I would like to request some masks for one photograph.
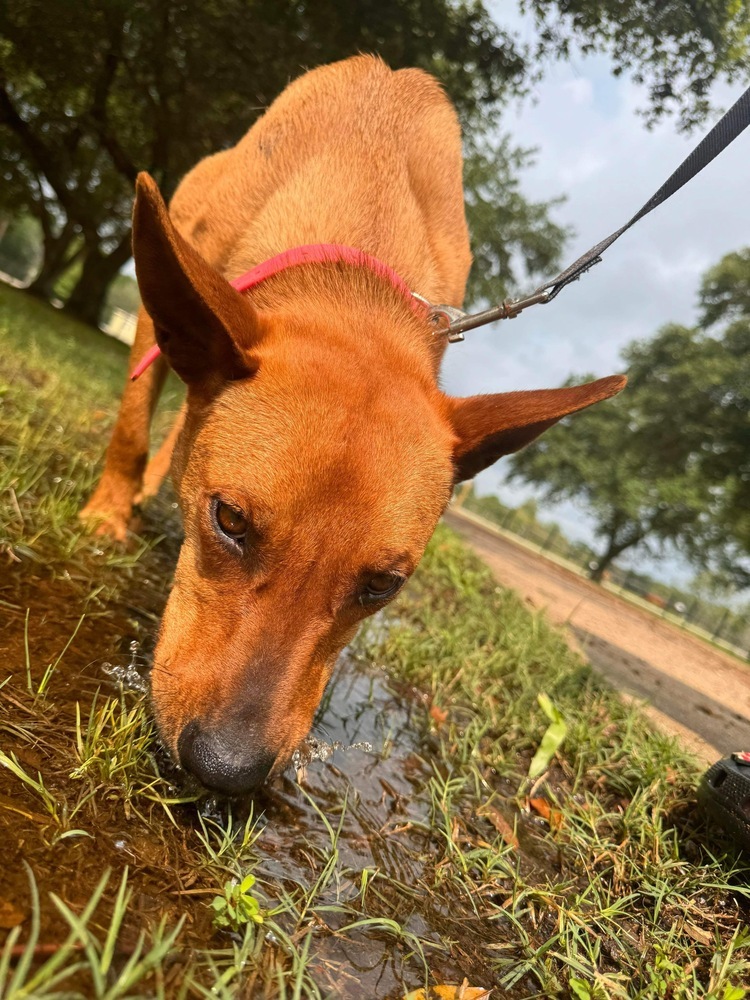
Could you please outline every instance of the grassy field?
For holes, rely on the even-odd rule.
[[[252,802],[227,804],[185,786],[153,740],[142,679],[179,544],[179,528],[169,495],[146,511],[141,541],[125,552],[89,538],[74,517],[94,480],[125,368],[123,347],[8,289],[0,291],[0,842],[0,993],[1,997],[306,997],[397,998],[426,984],[468,984],[492,990],[491,997],[624,998],[742,1000],[750,984],[748,869],[702,821],[696,809],[694,762],[600,684],[554,628],[496,583],[448,530],[440,528],[413,583],[387,614],[371,621],[345,657],[326,696],[305,761]],[[177,386],[168,392],[166,411],[178,407]]]

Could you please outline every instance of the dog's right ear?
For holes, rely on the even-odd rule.
[[[144,307],[154,323],[157,342],[163,354],[180,378],[191,386],[213,393],[226,381],[240,379],[253,374],[257,367],[252,354],[262,334],[259,319],[250,304],[175,229],[157,185],[148,173],[138,174],[133,215],[133,252],[138,283]]]

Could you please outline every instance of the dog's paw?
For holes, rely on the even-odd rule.
[[[129,506],[127,511],[108,509],[90,501],[79,513],[78,517],[93,535],[103,538],[108,538],[121,543],[125,543],[128,537],[131,519],[131,510]]]

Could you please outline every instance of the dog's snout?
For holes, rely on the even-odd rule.
[[[225,730],[214,731],[204,728],[198,720],[193,720],[185,726],[178,740],[178,755],[181,766],[209,789],[228,795],[236,795],[250,792],[258,788],[268,776],[276,759],[276,753],[258,742],[250,728],[233,733]]]

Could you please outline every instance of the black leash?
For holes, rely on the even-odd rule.
[[[444,313],[451,321],[445,330],[451,343],[463,339],[463,334],[472,329],[500,319],[513,318],[530,305],[550,302],[565,287],[602,260],[602,254],[627,230],[674,194],[694,177],[734,140],[750,123],[750,86],[659,189],[625,225],[597,244],[554,278],[539,287],[529,296],[513,301],[507,300],[500,305],[476,314],[468,315],[455,310]],[[442,312],[444,307],[435,307]]]

